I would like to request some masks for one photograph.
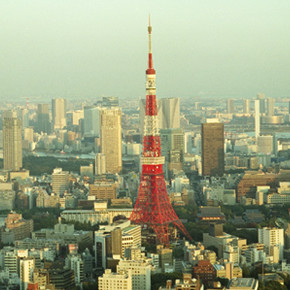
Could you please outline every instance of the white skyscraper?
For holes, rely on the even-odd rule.
[[[52,99],[52,114],[53,128],[56,129],[62,129],[67,126],[66,121],[66,100],[64,99],[59,98],[55,99]]]
[[[106,162],[105,155],[101,153],[97,153],[95,157],[95,175],[101,175],[106,173]]]
[[[255,133],[256,139],[259,135],[260,137],[260,100],[255,100]]]

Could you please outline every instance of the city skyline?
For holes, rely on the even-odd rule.
[[[158,72],[158,94],[161,98],[166,97],[214,96],[251,97],[262,91],[269,97],[287,97],[290,87],[287,77],[289,73],[290,61],[287,57],[290,46],[290,41],[288,37],[290,3],[286,1],[279,1],[279,5],[273,1],[236,1],[232,3],[225,1],[207,1],[190,3],[186,1],[166,3],[166,9],[162,10],[164,3],[123,1],[98,2],[88,1],[86,6],[75,0],[68,6],[61,2],[51,1],[47,3],[31,0],[16,4],[5,2],[0,4],[3,15],[1,21],[2,31],[0,48],[3,54],[0,64],[3,69],[0,98],[18,98],[24,97],[61,98],[94,97],[104,95],[114,95],[123,98],[144,96],[144,81],[143,72],[146,41],[144,34],[144,25],[150,12],[157,31],[154,41],[154,51],[157,60]]]

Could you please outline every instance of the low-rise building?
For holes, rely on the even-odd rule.
[[[106,269],[104,275],[98,278],[98,289],[101,290],[110,290],[114,289],[125,290],[132,290],[132,277],[131,272],[126,272],[112,273],[111,269]]]

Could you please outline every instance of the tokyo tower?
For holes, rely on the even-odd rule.
[[[157,114],[156,89],[155,84],[155,71],[153,67],[153,63],[151,45],[151,35],[152,29],[149,17],[148,35],[149,33],[149,55],[148,68],[146,71],[146,104],[144,126],[143,155],[141,158],[142,172],[138,196],[136,203],[130,218],[133,223],[144,225],[154,230],[161,244],[169,247],[169,234],[168,229],[170,224],[180,229],[190,240],[192,239],[173,209],[168,196],[163,171],[163,165],[165,161],[164,156],[161,156],[161,147],[158,127]]]

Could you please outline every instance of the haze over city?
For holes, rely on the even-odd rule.
[[[144,95],[144,69],[146,65],[147,41],[144,25],[147,21],[149,12],[152,16],[154,63],[157,69],[158,97],[254,97],[259,91],[273,97],[288,97],[290,89],[289,77],[290,71],[290,40],[289,36],[290,20],[290,2],[286,0],[275,1],[251,0],[226,1],[222,0],[188,1],[184,0],[178,1],[90,1],[40,1],[36,0],[8,1],[0,2],[0,48],[1,52],[0,97],[16,100],[22,97],[40,97],[44,99],[55,97],[82,98],[113,95],[123,98],[130,98]]]
[[[289,1],[227,1],[223,0],[185,1],[115,1],[37,0],[0,1],[0,283],[0,290],[185,290],[290,290],[290,74]]]

